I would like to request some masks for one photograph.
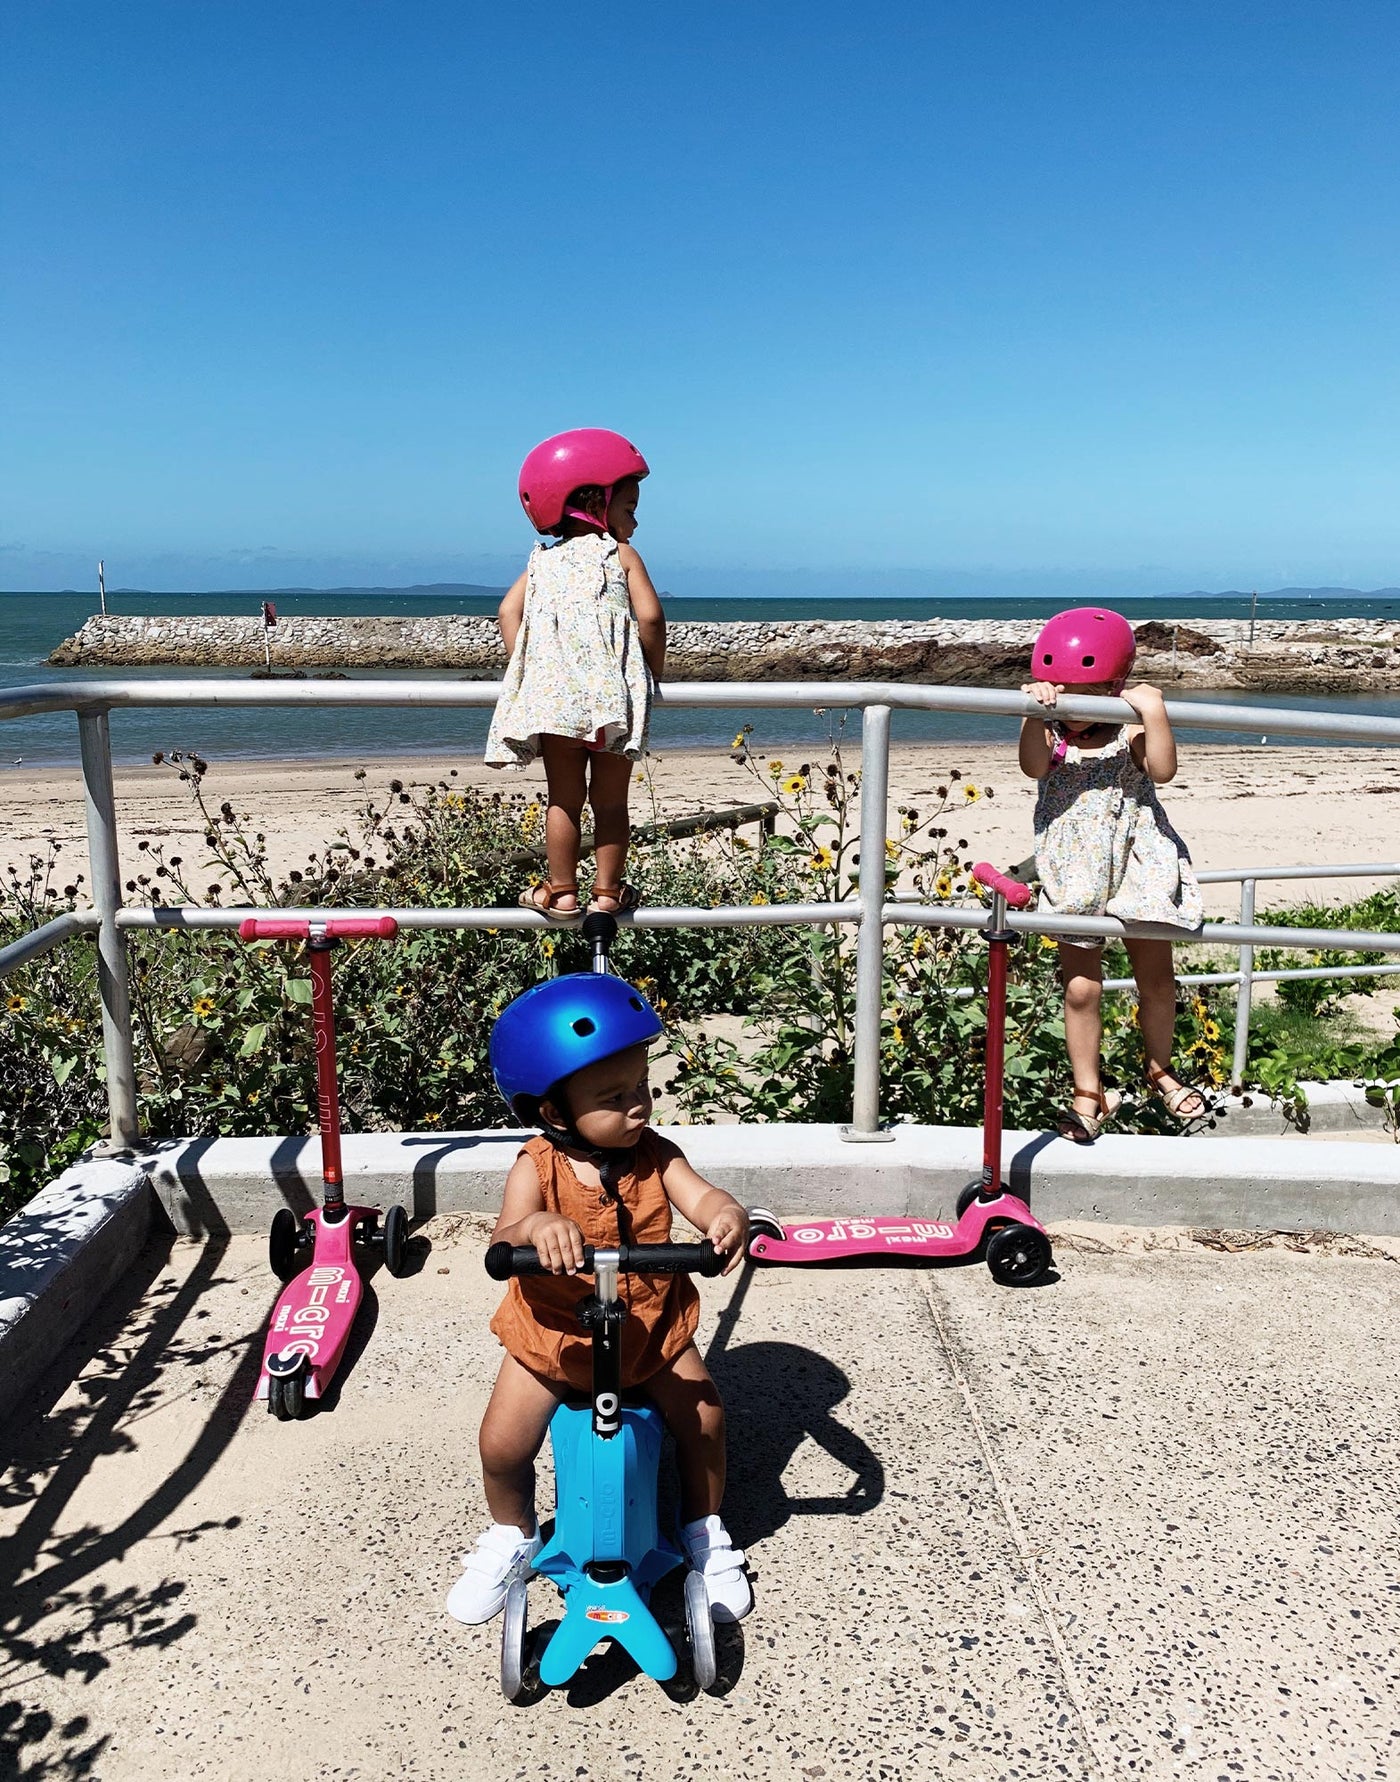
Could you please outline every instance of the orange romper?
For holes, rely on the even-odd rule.
[[[567,1156],[544,1138],[532,1138],[521,1149],[535,1165],[546,1209],[577,1222],[586,1243],[613,1248],[620,1242],[658,1244],[670,1242],[672,1213],[660,1172],[674,1146],[647,1130],[637,1144],[633,1169],[618,1181],[617,1196],[581,1184]],[[592,1335],[578,1322],[577,1305],[591,1291],[588,1278],[577,1275],[544,1275],[513,1278],[489,1327],[511,1356],[532,1372],[587,1394],[592,1384]],[[622,1327],[622,1381],[625,1388],[641,1384],[692,1343],[699,1322],[699,1295],[687,1275],[622,1275],[618,1279],[618,1293],[630,1311]]]

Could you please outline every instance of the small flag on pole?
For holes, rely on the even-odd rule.
[[[269,674],[271,673],[270,646],[270,631],[277,623],[277,616],[274,604],[265,600],[262,604],[262,619],[264,627],[264,646],[266,667]]]
[[[261,604],[264,627],[271,627],[276,625],[278,621],[275,606],[270,601],[266,601]]]

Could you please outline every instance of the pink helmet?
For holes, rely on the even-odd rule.
[[[639,480],[649,474],[649,466],[637,448],[619,434],[605,429],[586,428],[562,432],[537,445],[527,456],[521,468],[518,487],[521,503],[537,531],[545,533],[556,531],[567,514],[597,524],[596,516],[566,507],[568,495],[582,486],[601,486],[609,500],[614,484],[630,476]]]
[[[1054,682],[1064,686],[1106,683],[1121,688],[1134,662],[1136,645],[1131,625],[1122,615],[1107,609],[1086,607],[1067,610],[1052,617],[1043,627],[1033,647],[1032,678]]]

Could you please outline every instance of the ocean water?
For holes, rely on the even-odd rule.
[[[155,750],[191,748],[218,760],[349,756],[368,762],[397,754],[480,751],[489,721],[488,711],[226,709],[114,711],[111,721],[114,758],[127,764],[147,760]],[[911,619],[1044,618],[1063,603],[1048,599],[841,599],[744,601],[667,597],[667,616],[673,620]],[[161,679],[169,670],[54,670],[44,663],[50,651],[98,609],[95,595],[0,593],[0,689],[61,679]],[[756,747],[821,746],[837,714],[756,709],[745,711],[659,710],[652,729],[657,750],[725,744],[744,722],[753,723]],[[273,596],[282,615],[425,615],[444,612],[493,613],[502,591],[485,588],[420,591],[366,590],[279,593]],[[70,712],[0,721],[0,769],[23,765],[72,765],[78,761],[76,721]],[[109,593],[108,611],[144,614],[257,614],[263,593]],[[1340,594],[1321,598],[1259,598],[1258,617],[1280,619],[1360,617],[1400,620],[1400,597]],[[1014,740],[1015,719],[956,714],[894,713],[895,740]],[[1131,620],[1249,617],[1250,597],[1227,595],[1124,600],[1118,606]],[[1278,707],[1344,707],[1354,712],[1400,716],[1400,697],[1370,694],[1352,699],[1253,695],[1248,703]],[[227,678],[228,670],[179,670],[189,678]],[[846,734],[859,737],[859,712],[850,713]],[[373,678],[423,678],[414,672],[380,673]]]

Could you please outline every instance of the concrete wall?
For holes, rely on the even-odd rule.
[[[1004,1174],[1042,1217],[1213,1228],[1322,1229],[1400,1236],[1400,1157],[1393,1146],[1244,1136],[1202,1138],[1107,1136],[1085,1148],[1044,1133],[1007,1134]],[[846,1212],[930,1215],[951,1210],[960,1188],[980,1174],[982,1135],[977,1128],[898,1127],[885,1142],[848,1144],[836,1126],[731,1126],[670,1128],[696,1167],[749,1205],[764,1205],[781,1216]],[[176,1228],[192,1236],[263,1231],[277,1205],[308,1209],[320,1196],[319,1145],[315,1138],[224,1139],[174,1143],[151,1155],[148,1166],[156,1195]],[[344,1142],[346,1197],[380,1207],[398,1200],[416,1220],[441,1212],[494,1213],[521,1134],[493,1132],[349,1136]]]

